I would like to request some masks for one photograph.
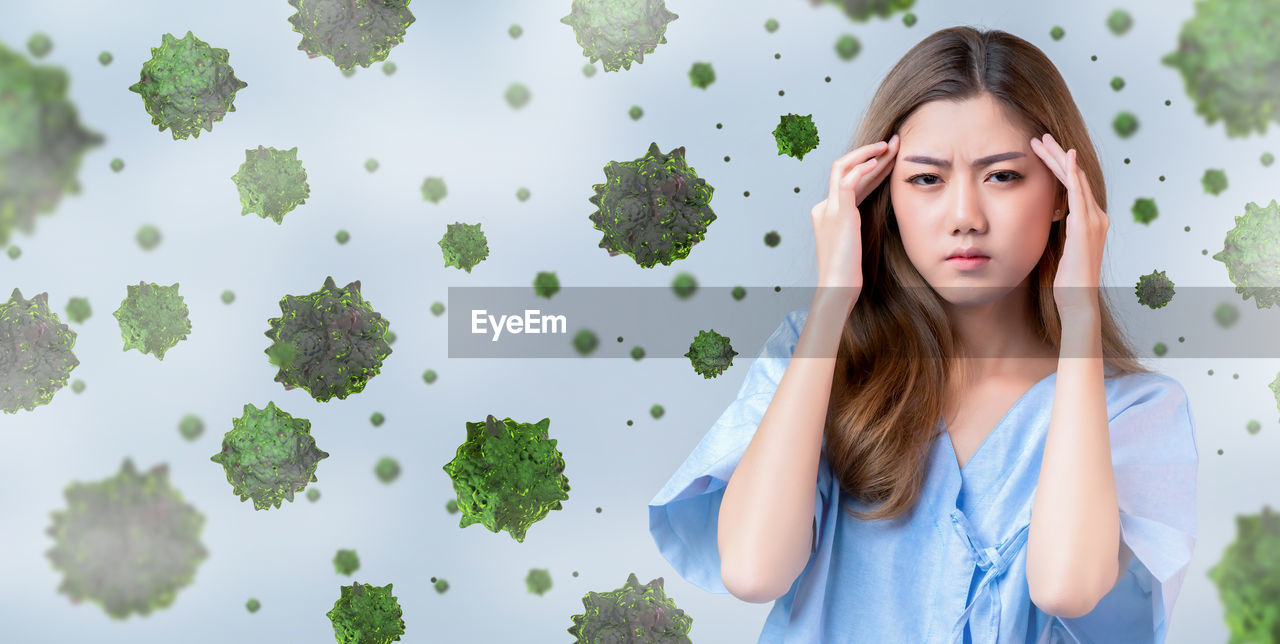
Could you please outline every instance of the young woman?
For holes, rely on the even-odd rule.
[[[790,313],[767,341],[733,402],[650,504],[650,531],[660,551],[684,579],[706,590],[758,603],[774,601],[759,642],[1163,642],[1195,541],[1195,488],[1198,453],[1187,395],[1178,381],[1143,368],[1120,333],[1098,285],[1108,222],[1103,174],[1080,113],[1056,67],[1036,46],[1002,31],[955,27],[931,35],[908,52],[877,89],[849,153],[833,162],[827,198],[812,209],[819,285],[809,309]]]

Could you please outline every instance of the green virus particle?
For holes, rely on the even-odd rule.
[[[128,88],[142,97],[147,112],[161,132],[169,128],[174,139],[199,138],[201,128],[211,132],[214,122],[222,120],[227,112],[235,112],[233,101],[237,92],[248,84],[236,78],[232,68],[228,63],[229,55],[226,49],[214,48],[188,31],[181,41],[169,33],[163,34],[161,47],[151,48],[152,57],[142,65],[139,81]]]
[[[209,554],[199,540],[205,517],[170,486],[167,464],[159,464],[140,474],[129,459],[124,460],[117,475],[92,483],[72,482],[64,490],[68,508],[52,513],[52,524],[46,531],[56,543],[46,554],[55,569],[65,575],[59,589],[76,604],[86,599],[101,606],[109,616],[120,621],[135,613],[143,616],[172,605],[178,591],[192,582],[196,568]]]
[[[1225,191],[1228,186],[1227,178],[1224,170],[1220,169],[1207,169],[1201,179],[1202,186],[1205,192],[1216,196]]]
[[[902,20],[903,24],[907,27],[911,27],[915,25],[918,20],[917,16],[912,12],[908,12],[902,16]]]
[[[113,61],[113,55],[108,51],[102,51],[99,55],[98,60],[102,66],[106,66],[110,65]]]
[[[119,158],[113,158],[110,163],[109,167],[113,172],[118,173],[124,169],[125,164],[123,160]]]
[[[1136,115],[1130,112],[1122,111],[1115,118],[1112,123],[1113,129],[1118,136],[1125,139],[1129,138],[1137,131],[1139,124]]]
[[[397,69],[397,65],[391,61],[387,61],[382,66],[382,70],[386,76],[390,76],[394,74]]]
[[[303,36],[296,49],[306,52],[309,58],[328,57],[341,71],[351,71],[357,65],[367,68],[374,63],[385,60],[391,49],[402,42],[407,28],[416,20],[408,7],[410,0],[289,0],[289,4],[298,11],[287,19],[293,26],[292,30]]]
[[[1148,225],[1158,217],[1158,209],[1153,198],[1136,198],[1131,209],[1132,214],[1135,222]]]
[[[448,582],[442,578],[438,579],[432,576],[431,581],[434,588],[438,594],[443,594],[448,590],[449,586]]]
[[[162,236],[158,228],[151,224],[145,224],[139,228],[135,236],[135,242],[145,251],[150,251],[157,247],[162,241]]]
[[[344,77],[349,78],[353,77],[357,71],[354,69],[345,69],[341,71]]]
[[[529,593],[541,596],[545,594],[552,586],[552,581],[548,569],[530,569],[525,580]]]
[[[888,18],[894,13],[912,8],[915,0],[810,0],[810,4],[815,7],[827,4],[835,5],[841,8],[850,19],[856,22],[863,23],[867,22],[874,16],[882,18]]]
[[[385,421],[385,415],[380,412],[373,412],[370,417],[370,423],[375,427],[380,427]]]
[[[1260,163],[1265,167],[1270,167],[1274,163],[1275,159],[1274,155],[1270,152],[1264,152],[1260,158]]]
[[[396,339],[396,334],[392,331],[388,330],[384,336],[385,341],[390,345],[393,345]]]
[[[591,354],[599,345],[599,340],[597,335],[593,330],[583,328],[579,330],[572,339],[572,344],[575,350],[579,355],[586,356]]]
[[[27,43],[28,52],[35,58],[43,58],[49,54],[53,47],[53,41],[47,34],[38,32],[31,35]]]
[[[68,75],[62,68],[32,65],[26,57],[0,44],[0,161],[0,223],[0,245],[8,245],[11,231],[17,229],[29,235],[33,233],[36,215],[51,213],[55,209],[63,194],[78,194],[81,189],[76,177],[84,150],[103,144],[104,136],[81,127],[74,105],[67,101]]]
[[[504,94],[505,100],[512,109],[519,109],[527,105],[531,98],[531,93],[527,86],[521,83],[513,83],[509,85]]]
[[[259,601],[255,598],[250,598],[246,603],[246,608],[249,613],[256,613],[260,609],[261,605]]]
[[[481,228],[481,224],[466,224],[456,221],[454,225],[447,225],[445,234],[438,243],[441,247],[444,260],[444,266],[452,266],[470,273],[472,268],[489,256],[489,250],[487,243],[487,239]]]
[[[1123,78],[1119,76],[1115,76],[1111,79],[1110,84],[1111,88],[1115,91],[1121,91],[1125,86],[1125,82]]]
[[[456,499],[449,499],[446,503],[445,510],[450,514],[455,514],[459,512],[458,505]]]
[[[349,586],[340,586],[340,597],[326,615],[331,619],[337,644],[384,644],[400,640],[405,631],[405,623],[402,618],[402,609],[392,593],[392,583],[382,587],[354,582]]]
[[[309,482],[317,481],[315,473],[319,461],[330,455],[318,449],[310,432],[311,422],[304,418],[296,418],[269,402],[261,411],[251,404],[245,404],[242,417],[233,419],[233,428],[224,434],[221,451],[209,459],[222,466],[233,489],[243,502],[251,498],[256,510],[280,508],[283,500],[294,501],[295,492],[302,492]]]
[[[786,155],[801,160],[809,152],[816,148],[819,142],[819,138],[817,128],[812,119],[812,114],[801,116],[794,114],[782,115],[779,123],[773,132],[779,155]]]
[[[513,24],[509,27],[508,32],[509,36],[513,39],[517,39],[522,35],[523,31],[520,25],[516,24]]]
[[[1208,572],[1208,576],[1217,586],[1231,642],[1274,642],[1280,639],[1280,611],[1275,610],[1280,603],[1280,515],[1265,504],[1260,513],[1253,515],[1236,515],[1236,539],[1228,545],[1219,561]]]
[[[309,487],[306,492],[306,497],[309,501],[313,503],[319,500],[321,494],[317,487]]]
[[[348,231],[340,229],[335,235],[335,239],[338,244],[343,245],[349,242],[351,236]]]
[[[700,88],[704,90],[715,81],[716,77],[714,70],[711,64],[706,62],[694,62],[688,74],[692,86]]]
[[[446,309],[445,305],[439,301],[434,301],[430,308],[430,311],[433,315],[438,317],[444,313]]]
[[[438,377],[437,372],[432,369],[428,369],[423,372],[422,379],[428,384],[432,384],[436,381]]]
[[[662,154],[654,141],[644,156],[628,162],[610,161],[604,168],[606,183],[592,185],[595,194],[588,199],[598,209],[589,216],[595,229],[605,233],[598,247],[608,250],[611,257],[623,254],[630,256],[642,267],[649,268],[660,262],[665,265],[686,257],[694,246],[704,238],[707,228],[717,217],[709,206],[714,189],[685,162],[685,147],[674,148],[669,154]]]
[[[390,322],[365,301],[360,292],[360,280],[355,280],[339,290],[332,277],[327,277],[321,289],[304,296],[285,295],[279,303],[283,316],[267,320],[271,326],[264,334],[274,342],[265,352],[269,355],[287,346],[297,357],[289,363],[282,365],[274,379],[284,385],[287,391],[300,386],[321,403],[336,397],[341,399],[364,390],[368,380],[379,373],[383,360],[393,352],[385,338]]]
[[[225,290],[221,293],[220,298],[224,304],[229,305],[234,302],[235,298],[234,292],[230,290]]]
[[[123,352],[136,347],[142,354],[154,354],[158,360],[163,360],[164,354],[181,340],[185,339],[192,329],[188,309],[182,296],[178,294],[179,283],[167,287],[154,283],[141,282],[137,285],[127,285],[127,295],[113,315],[117,319],[124,345]]]
[[[642,117],[644,113],[642,108],[638,105],[633,105],[628,112],[629,116],[632,120],[638,120]]]
[[[669,23],[677,19],[678,15],[667,10],[664,0],[573,0],[570,13],[558,21],[573,28],[576,40],[592,64],[600,60],[606,72],[624,69],[629,70],[633,62],[642,65],[645,54],[653,53],[658,45],[666,43],[665,33]]]
[[[646,354],[642,346],[636,345],[631,349],[630,354],[633,360],[638,361],[642,360]]]
[[[1166,275],[1166,271],[1154,271],[1149,274],[1141,276],[1134,289],[1139,303],[1153,309],[1161,308],[1167,305],[1175,294],[1174,284]]]
[[[255,149],[245,149],[245,159],[232,179],[237,187],[243,214],[256,213],[262,219],[271,219],[279,225],[285,215],[304,202],[310,193],[306,172],[297,156],[297,146],[286,151],[260,146]]]
[[[688,299],[694,295],[699,287],[696,279],[692,274],[685,272],[681,272],[675,276],[671,284],[671,288],[675,296],[682,300]]]
[[[764,241],[765,245],[772,248],[778,246],[780,242],[780,234],[776,231],[770,231],[764,235]]]
[[[834,47],[837,54],[840,59],[847,62],[852,60],[860,53],[861,47],[860,40],[853,35],[848,33],[840,35]]]
[[[185,414],[180,420],[178,426],[178,431],[183,438],[188,441],[193,441],[199,438],[203,434],[204,428],[204,424],[199,416],[192,414]]]
[[[1157,342],[1153,347],[1153,353],[1158,357],[1164,356],[1167,352],[1167,345],[1162,342]]]
[[[1213,315],[1216,323],[1221,327],[1225,329],[1231,327],[1238,321],[1240,313],[1238,308],[1234,305],[1228,302],[1220,302],[1214,310]]]
[[[765,21],[764,26],[765,30],[769,33],[774,33],[778,30],[779,26],[779,22],[774,18],[770,18]]]
[[[731,297],[736,301],[740,301],[745,298],[747,293],[744,287],[739,285],[734,287],[731,291]]]
[[[466,423],[466,442],[458,447],[455,458],[443,467],[452,480],[461,515],[459,528],[478,523],[493,533],[506,529],[517,542],[523,542],[527,529],[552,511],[562,509],[561,502],[568,499],[569,483],[564,473],[565,462],[560,451],[556,449],[557,439],[548,438],[549,417],[535,423],[519,423],[508,417],[500,421],[490,414],[483,421]]]
[[[593,77],[597,71],[596,67],[593,64],[589,63],[583,66],[582,71],[584,77],[589,78]]]
[[[16,245],[10,245],[6,250],[7,253],[11,260],[17,260],[21,255],[21,248]]]
[[[1235,217],[1235,225],[1226,235],[1223,250],[1213,255],[1213,259],[1223,262],[1228,269],[1229,277],[1245,301],[1254,296],[1257,308],[1270,308],[1280,302],[1280,207],[1274,199],[1264,208],[1252,202],[1246,204],[1246,215]]]
[[[1054,26],[1050,31],[1051,38],[1055,41],[1060,41],[1065,35],[1065,31],[1063,27],[1059,26]]]
[[[79,394],[83,392],[86,386],[83,380],[79,379],[75,379],[71,384],[71,387],[74,393]]]
[[[368,158],[365,163],[365,169],[370,173],[377,171],[380,166],[378,161],[373,158]]]
[[[350,576],[360,568],[360,562],[358,556],[355,550],[351,549],[339,549],[336,553],[333,562],[336,572],[343,575]]]
[[[24,300],[19,289],[15,288],[7,302],[0,303],[0,368],[0,409],[9,414],[15,414],[21,408],[31,411],[37,406],[49,403],[55,392],[67,384],[69,373],[80,363],[72,351],[77,335],[48,307],[48,292]]]
[[[86,321],[91,315],[91,307],[88,299],[84,297],[71,297],[68,301],[65,311],[69,320],[80,324]]]
[[[1252,435],[1256,435],[1261,429],[1261,425],[1259,421],[1252,419],[1247,422],[1246,427],[1247,432]]]
[[[689,350],[684,356],[689,358],[696,373],[707,379],[713,378],[724,372],[732,363],[733,356],[739,354],[732,349],[728,337],[718,334],[712,329],[700,331],[691,344]]]
[[[426,177],[420,188],[423,196],[424,201],[429,201],[437,205],[447,194],[447,187],[442,177]]]
[[[1127,33],[1133,27],[1133,19],[1130,13],[1123,9],[1114,9],[1108,16],[1106,22],[1108,28],[1115,36],[1121,36]]]
[[[530,198],[530,192],[528,188],[524,187],[520,187],[516,192],[516,198],[522,203],[526,201]]]
[[[398,461],[390,457],[382,457],[376,464],[374,470],[376,476],[383,484],[389,484],[396,480],[402,471]]]
[[[557,275],[553,272],[541,271],[537,273],[533,282],[534,291],[537,296],[544,297],[549,299],[560,290],[560,284]]]
[[[640,585],[635,574],[631,573],[622,587],[606,592],[589,592],[582,598],[586,613],[572,615],[573,626],[568,629],[569,634],[575,637],[575,643],[584,644],[592,642],[613,641],[661,642],[665,644],[691,644],[688,635],[694,620],[666,596],[663,586],[663,578],[659,577],[644,585]]]
[[[1280,22],[1280,0],[1258,0],[1254,1],[1196,2],[1194,16],[1183,23],[1178,41],[1178,48],[1160,59],[1164,65],[1175,67],[1181,72],[1187,94],[1196,104],[1196,111],[1211,125],[1220,120],[1225,122],[1228,137],[1246,137],[1253,129],[1265,134],[1269,121],[1280,120],[1280,84],[1275,80],[1280,74],[1280,51],[1273,45]]]
[[[659,404],[655,404],[651,406],[650,411],[651,416],[655,419],[660,419],[664,415],[665,411],[663,406]]]

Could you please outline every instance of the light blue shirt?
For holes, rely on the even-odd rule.
[[[1133,374],[1104,380],[1122,539],[1135,554],[1119,583],[1085,616],[1068,619],[1049,615],[1031,603],[1026,575],[1026,539],[1055,391],[1056,372],[1033,385],[997,424],[961,470],[946,432],[933,441],[926,480],[912,512],[892,521],[861,521],[840,510],[843,503],[863,512],[872,508],[841,490],[824,453],[820,458],[814,512],[815,547],[805,568],[785,595],[776,600],[760,635],[760,643],[913,642],[1070,642],[1163,643],[1195,542],[1195,491],[1198,457],[1187,393],[1177,381],[1161,374]],[[765,344],[734,400],[649,505],[650,531],[660,552],[684,579],[710,593],[728,593],[721,580],[717,541],[718,513],[725,486],[759,425],[798,341],[807,311],[791,311]]]

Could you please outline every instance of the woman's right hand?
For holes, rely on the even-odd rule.
[[[894,166],[900,138],[895,133],[887,142],[881,141],[858,148],[834,161],[829,180],[829,196],[814,206],[811,212],[815,236],[819,297],[837,297],[852,310],[863,285],[860,213],[857,207],[867,195],[886,178]]]

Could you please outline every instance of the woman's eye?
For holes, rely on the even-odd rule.
[[[1021,178],[1019,173],[1011,171],[998,171],[990,175],[991,177],[1002,176],[1006,177],[1006,180],[997,181],[997,183],[1009,183]],[[918,174],[906,179],[906,182],[918,185],[937,185],[933,183],[918,183],[914,180],[918,178],[931,178],[936,179],[938,175],[930,174]]]

